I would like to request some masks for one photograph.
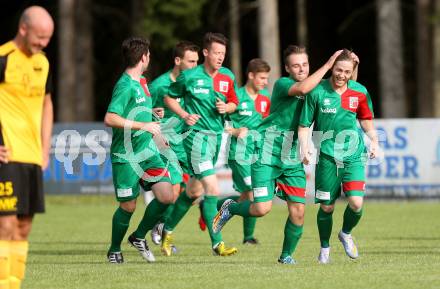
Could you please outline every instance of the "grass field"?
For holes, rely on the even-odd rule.
[[[440,202],[367,202],[363,220],[354,232],[361,256],[358,261],[351,261],[345,255],[336,235],[341,226],[342,214],[345,204],[339,203],[336,209],[332,239],[331,265],[318,265],[316,260],[319,249],[318,235],[315,223],[316,206],[307,205],[304,235],[294,256],[300,264],[293,266],[276,264],[280,251],[286,212],[285,206],[275,206],[270,214],[257,222],[256,236],[262,244],[256,247],[241,246],[242,232],[241,219],[236,217],[225,227],[223,235],[226,243],[239,247],[239,253],[231,257],[216,257],[211,254],[208,234],[199,230],[197,224],[198,211],[195,207],[175,230],[175,244],[180,250],[179,254],[168,258],[161,256],[158,246],[152,245],[157,261],[154,265],[144,262],[135,250],[124,243],[123,250],[126,263],[122,265],[107,264],[105,255],[109,244],[111,220],[115,205],[112,197],[87,196],[71,197],[52,196],[47,198],[47,214],[37,216],[31,238],[31,243],[24,289],[97,288],[131,289],[138,288],[254,288],[356,288],[440,288]],[[130,233],[140,219],[143,209],[141,204],[132,219]]]

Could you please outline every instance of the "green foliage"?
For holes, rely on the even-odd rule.
[[[117,205],[113,197],[73,196],[54,197],[49,195],[47,213],[36,217],[31,239],[26,278],[21,288],[68,289],[89,289],[105,288],[124,289],[147,288],[254,288],[321,288],[325,289],[418,288],[440,288],[440,276],[438,272],[440,261],[440,229],[439,225],[440,213],[438,202],[367,202],[364,217],[353,233],[356,238],[360,253],[360,260],[353,261],[346,257],[337,238],[337,233],[340,229],[345,203],[338,203],[336,207],[333,232],[331,239],[331,264],[324,266],[317,264],[316,260],[319,250],[319,243],[316,225],[316,205],[307,205],[304,232],[294,257],[300,264],[293,266],[277,264],[276,260],[280,253],[284,225],[287,214],[286,205],[274,205],[272,212],[258,221],[255,235],[262,244],[256,247],[241,245],[242,235],[242,220],[236,216],[224,229],[223,236],[227,245],[238,246],[239,253],[231,257],[212,256],[208,234],[199,230],[197,223],[198,210],[195,206],[174,231],[175,243],[180,250],[179,254],[168,258],[161,256],[158,246],[153,245],[147,235],[158,262],[149,265],[124,241],[122,248],[126,263],[122,265],[107,264],[105,255],[109,245],[112,215]],[[135,229],[143,213],[144,206],[140,197],[137,210],[133,216],[129,232]]]
[[[142,32],[149,37],[156,48],[167,50],[173,48],[177,41],[189,36],[193,32],[200,28],[202,24],[201,20],[203,7],[208,1],[206,0],[169,0],[165,1],[161,0],[145,0],[145,16],[139,27]]]

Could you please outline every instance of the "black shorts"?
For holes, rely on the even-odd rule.
[[[43,187],[43,179],[41,166],[35,164],[12,162],[5,164],[0,162],[0,215],[32,215],[36,213],[42,213],[45,211]]]

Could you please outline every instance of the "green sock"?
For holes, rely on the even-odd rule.
[[[155,197],[148,205],[145,210],[144,215],[135,232],[134,233],[135,238],[144,239],[148,231],[152,229],[154,226],[159,220],[161,216],[168,206],[168,204],[164,204],[160,202]]]
[[[120,252],[121,250],[121,243],[127,231],[131,217],[133,213],[132,212],[128,212],[124,210],[120,207],[118,207],[115,212],[113,216],[112,223],[112,228],[111,245],[109,251],[110,252]]]
[[[219,232],[215,234],[213,231],[212,225],[213,221],[214,218],[217,213],[217,207],[216,209],[218,197],[216,196],[205,195],[204,199],[203,212],[203,216],[205,220],[208,229],[212,244],[213,247],[222,241],[222,236],[220,232]]]
[[[174,204],[169,204],[167,208],[162,215],[160,219],[160,222],[163,223],[167,222],[171,215],[174,209]]]
[[[243,226],[244,240],[248,240],[254,238],[254,236],[253,236],[256,224],[257,218],[255,217],[244,217],[243,220]]]
[[[358,223],[363,213],[363,209],[362,209],[358,212],[353,211],[349,205],[347,205],[347,206],[344,213],[342,231],[347,234],[350,234],[352,230]]]
[[[179,196],[174,205],[174,209],[169,217],[165,222],[164,228],[165,230],[170,232],[174,230],[174,229],[191,207],[194,200],[189,197],[186,193],[186,191],[183,191]]]
[[[284,238],[281,256],[280,258],[284,258],[292,255],[302,235],[303,231],[303,225],[295,225],[295,224],[291,222],[290,218],[288,217],[286,221],[284,232]]]
[[[251,201],[247,200],[245,200],[243,201],[238,203],[234,203],[229,206],[229,211],[234,215],[239,215],[243,217],[251,217],[249,210],[250,210]]]
[[[332,226],[333,222],[332,217],[333,212],[329,213],[324,212],[320,207],[317,214],[317,222],[320,239],[322,249],[323,248],[327,248],[330,246],[329,243],[330,238],[332,230]]]
[[[224,202],[229,199],[231,199],[237,202],[240,197],[241,196],[229,196],[229,197],[221,199],[217,202],[217,210],[219,210]]]

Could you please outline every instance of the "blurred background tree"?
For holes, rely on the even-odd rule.
[[[440,117],[440,0],[344,0],[340,1],[296,0],[132,0],[123,1],[117,0],[19,0],[4,2],[0,14],[0,42],[4,43],[15,36],[19,15],[25,7],[36,4],[45,7],[54,17],[56,24],[56,32],[46,52],[50,60],[55,82],[56,121],[101,121],[109,102],[113,86],[123,70],[120,52],[120,46],[123,39],[131,35],[144,35],[151,39],[151,65],[147,76],[150,80],[172,67],[172,48],[178,40],[184,39],[192,41],[201,46],[204,33],[210,31],[225,33],[231,41],[225,64],[236,72],[239,83],[245,78],[244,71],[249,60],[256,57],[267,57],[272,67],[272,82],[278,75],[285,75],[281,51],[289,44],[305,44],[309,49],[311,72],[321,66],[335,50],[345,47],[354,50],[361,59],[359,81],[370,89],[377,117]]]

